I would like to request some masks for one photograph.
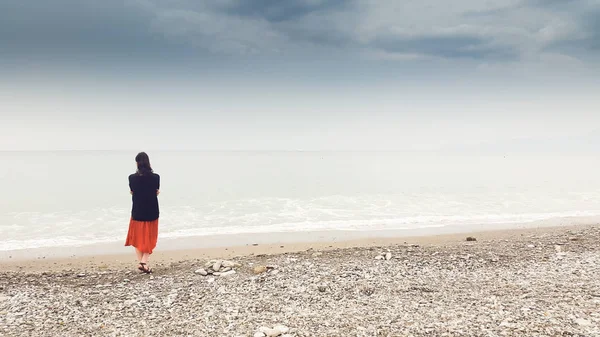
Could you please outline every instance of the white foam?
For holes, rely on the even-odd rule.
[[[196,222],[179,224],[180,230],[170,224],[170,218],[161,219],[159,238],[177,238],[199,236],[275,233],[305,232],[318,231],[396,231],[420,229],[429,229],[458,226],[479,225],[489,228],[495,224],[525,224],[538,221],[567,218],[600,217],[600,210],[592,211],[514,214],[498,214],[467,216],[416,216],[400,218],[390,218],[371,220],[306,221],[274,223],[269,225],[247,226],[215,226],[207,225],[201,226]],[[111,243],[123,241],[126,233],[126,227],[121,224],[118,231],[102,231],[95,234],[81,233],[74,235],[52,235],[33,239],[27,238],[18,240],[8,239],[0,241],[0,251],[9,251],[23,249],[58,247],[74,247],[104,243]],[[188,213],[187,217],[191,219],[198,218],[198,214]],[[74,223],[74,221],[64,221],[63,223]],[[54,218],[57,216],[53,215],[47,217]],[[38,214],[34,218],[39,219]]]

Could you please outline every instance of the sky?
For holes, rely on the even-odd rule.
[[[409,151],[504,147],[516,149],[525,143],[547,148],[599,139],[600,101],[596,97],[600,83],[600,0],[456,0],[451,3],[439,0],[119,0],[19,0],[0,0],[0,150],[405,150]]]

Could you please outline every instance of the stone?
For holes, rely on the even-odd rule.
[[[380,255],[379,255],[375,257],[375,260],[383,260],[386,258],[384,256]]]
[[[81,277],[79,278],[84,277],[87,275],[85,273],[81,273],[77,275],[77,277]]]
[[[281,325],[277,325],[272,329],[279,331],[281,335],[282,334],[286,334],[290,330],[287,326]]]
[[[226,268],[222,268],[221,271],[223,273],[228,272],[232,270],[232,268],[228,267],[224,267]]]
[[[581,326],[589,326],[593,324],[588,320],[581,318],[575,320],[575,323]]]
[[[262,332],[257,332],[252,336],[255,337],[265,337],[266,335]]]
[[[235,270],[231,270],[224,272],[220,273],[220,277],[228,277],[233,275],[236,274]]]
[[[279,330],[266,327],[262,327],[258,330],[262,333],[267,337],[276,337],[281,335],[282,334]]]
[[[203,276],[207,276],[208,274],[208,272],[203,268],[196,270],[195,273]]]
[[[261,274],[266,272],[267,271],[267,267],[265,266],[257,266],[253,268],[253,273],[256,274]]]
[[[232,261],[230,261],[226,260],[222,262],[222,267],[227,268],[231,268],[235,267],[236,264]]]
[[[535,245],[531,244],[526,246],[529,248],[535,248]]]
[[[466,241],[471,242],[477,241],[475,237],[468,237],[467,236]]]
[[[386,260],[390,260],[392,257],[392,255],[389,251],[387,254],[386,252],[385,259]]]
[[[217,261],[213,264],[212,269],[216,272],[217,272],[221,269],[222,265],[222,261],[218,260],[220,261]]]

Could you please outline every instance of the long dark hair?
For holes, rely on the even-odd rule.
[[[135,158],[135,160],[137,164],[137,174],[142,175],[153,173],[153,170],[150,163],[149,156],[144,152],[139,152]]]

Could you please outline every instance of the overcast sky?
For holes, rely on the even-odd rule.
[[[587,135],[597,130],[600,122],[599,78],[600,72],[600,2],[596,0],[319,0],[52,0],[0,0],[0,150],[95,149],[155,150],[160,149],[288,149],[425,150],[486,144],[515,144],[514,139],[553,141]]]

